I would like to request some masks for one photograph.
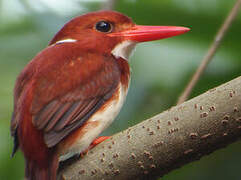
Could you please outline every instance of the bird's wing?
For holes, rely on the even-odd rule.
[[[69,45],[58,45],[51,48],[51,47],[41,53],[34,59],[36,72],[33,78],[33,88],[32,92],[33,96],[30,111],[32,115],[32,124],[38,129],[43,131],[45,143],[49,147],[53,147],[69,134],[72,131],[82,126],[94,112],[96,112],[105,101],[110,98],[116,89],[119,82],[120,74],[117,64],[112,57],[107,57],[96,54],[90,52],[86,54],[80,52],[80,51],[77,47]]]

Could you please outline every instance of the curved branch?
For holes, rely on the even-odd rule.
[[[100,144],[94,148],[83,158],[73,162],[64,164],[59,173],[59,177],[70,180],[101,179],[151,179],[162,176],[170,171],[187,163],[198,159],[205,155],[210,153],[235,141],[241,136],[241,76],[233,80],[216,88],[212,89],[205,93],[182,104],[174,107],[164,112],[112,136],[112,138]]]

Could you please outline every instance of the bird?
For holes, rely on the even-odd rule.
[[[97,142],[95,145],[108,138],[98,138],[99,134],[105,130],[113,121],[118,114],[125,100],[127,94],[130,81],[130,77],[129,56],[134,49],[137,43],[162,39],[182,34],[189,31],[189,28],[176,26],[148,26],[138,25],[133,22],[131,18],[115,11],[97,11],[84,14],[74,18],[68,22],[60,29],[49,43],[45,49],[40,52],[26,65],[17,78],[14,89],[14,108],[11,121],[11,134],[14,140],[12,157],[20,147],[25,160],[25,178],[28,180],[55,180],[57,177],[57,172],[60,161],[64,161],[74,155],[79,154],[87,150],[93,142]]]

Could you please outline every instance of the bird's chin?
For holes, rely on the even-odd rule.
[[[134,50],[136,45],[136,42],[131,41],[127,40],[126,40],[122,42],[118,44],[117,44],[111,52],[116,58],[120,58],[120,57],[126,60],[128,60],[128,59]]]

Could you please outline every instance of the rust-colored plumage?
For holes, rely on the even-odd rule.
[[[118,113],[123,103],[128,89],[130,72],[126,55],[129,48],[138,41],[138,33],[135,32],[134,35],[122,34],[131,30],[136,31],[136,25],[127,17],[119,13],[111,11],[101,11],[87,14],[73,19],[60,30],[51,41],[48,47],[39,53],[24,69],[19,76],[16,83],[14,91],[14,110],[11,123],[11,132],[15,140],[14,154],[19,146],[23,153],[26,161],[26,178],[30,180],[55,180],[60,156],[64,156],[82,152],[87,149],[90,144],[98,135],[102,131],[110,124]],[[146,41],[145,36],[141,35],[139,41]],[[127,45],[119,45],[127,41]],[[135,42],[130,37],[135,36]],[[185,32],[180,30],[179,34]],[[160,38],[159,34],[156,39]]]

